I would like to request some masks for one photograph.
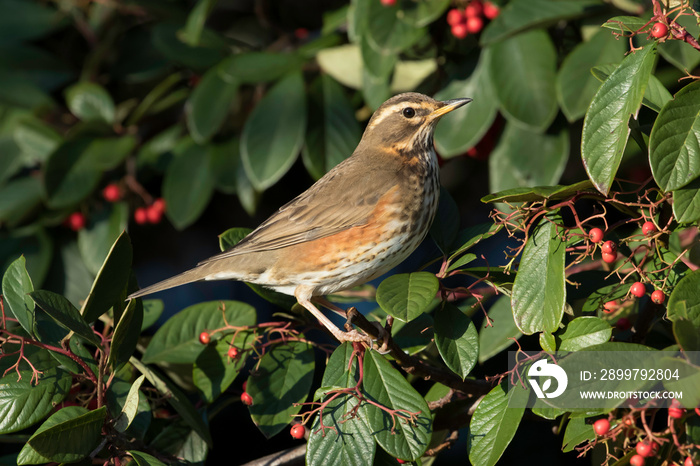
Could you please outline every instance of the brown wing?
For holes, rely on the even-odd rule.
[[[202,264],[246,253],[282,248],[332,235],[350,228],[366,224],[378,199],[392,187],[392,174],[379,167],[368,167],[359,157],[350,157],[330,171],[306,191],[282,207],[233,248],[201,262]]]

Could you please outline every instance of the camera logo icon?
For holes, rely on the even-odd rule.
[[[528,380],[538,398],[555,398],[561,395],[566,389],[568,382],[568,377],[565,371],[559,366],[552,363],[548,363],[547,359],[542,359],[533,364],[528,371]],[[552,379],[556,380],[557,384],[555,391],[550,391],[552,383]]]

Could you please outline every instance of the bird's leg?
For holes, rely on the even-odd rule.
[[[371,348],[371,337],[354,330],[347,332],[341,330],[311,302],[311,291],[304,286],[300,286],[295,289],[295,297],[300,305],[307,309],[319,322],[325,326],[338,341],[342,343],[347,341],[351,342],[358,341],[366,341]]]
[[[389,340],[389,335],[384,327],[378,322],[372,322],[377,328],[379,332],[378,344],[381,345],[378,352],[382,353],[386,352],[386,347]],[[337,313],[342,316],[347,318],[348,314],[347,311],[335,305],[323,297],[315,297],[314,300],[319,304]]]

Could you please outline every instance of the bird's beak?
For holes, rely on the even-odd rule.
[[[437,118],[458,108],[474,100],[470,98],[459,98],[457,99],[453,99],[441,102],[442,106],[432,112],[430,115],[433,118]]]

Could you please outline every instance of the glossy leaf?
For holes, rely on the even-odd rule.
[[[569,136],[567,130],[562,130],[557,133],[539,133],[519,126],[509,121],[496,147],[489,158],[489,188],[492,193],[520,187],[549,186],[555,185],[559,181],[568,161],[569,151]]]
[[[597,317],[589,316],[583,316],[574,319],[568,323],[563,332],[558,332],[555,336],[560,342],[557,348],[562,351],[578,351],[587,347],[607,342],[610,338],[612,333],[612,327],[605,321]]]
[[[479,362],[482,363],[509,347],[514,343],[513,339],[518,339],[523,334],[518,330],[513,317],[513,313],[511,309],[510,300],[508,296],[500,296],[490,308],[488,312],[488,317],[494,321],[489,326],[486,319],[483,320],[479,334]]]
[[[60,25],[64,13],[45,4],[29,2],[22,0],[5,0],[0,5],[0,43],[19,43],[28,40],[39,38],[50,32]]]
[[[60,325],[65,328],[75,333],[95,345],[99,345],[100,341],[78,310],[65,297],[49,291],[37,290],[29,294],[36,304],[40,307]]]
[[[490,75],[494,92],[506,117],[511,121],[536,131],[544,131],[554,119],[558,109],[555,89],[556,71],[556,52],[553,44],[545,30],[537,29],[519,34],[491,46]]]
[[[413,413],[415,417],[413,422],[398,418],[394,424],[389,413],[371,404],[363,404],[360,408],[360,413],[367,423],[374,436],[375,441],[388,453],[394,457],[409,460],[415,460],[421,457],[426,450],[432,434],[432,423],[431,414],[424,399],[409,383],[404,376],[387,361],[384,356],[374,351],[365,352],[363,367],[364,371],[363,388],[369,398],[387,408],[396,410],[400,409]]]
[[[484,49],[481,53],[478,64],[470,76],[464,80],[453,80],[435,95],[436,100],[446,100],[458,97],[471,97],[475,99],[464,107],[441,120],[435,131],[434,137],[437,150],[442,157],[447,158],[462,154],[481,140],[494,121],[498,110],[497,102],[491,82],[489,72],[490,49]]]
[[[35,313],[34,315],[35,306],[34,302],[28,294],[34,290],[33,283],[26,269],[26,261],[24,256],[19,256],[6,270],[2,279],[2,292],[4,307],[10,315],[14,316],[22,327],[30,336],[34,334]]]
[[[80,82],[69,87],[65,92],[66,102],[69,109],[75,116],[84,121],[93,121],[97,120],[110,124],[114,122],[115,114],[115,105],[110,95],[103,87],[98,84],[90,82]]]
[[[153,456],[144,452],[136,451],[132,451],[134,450],[128,452],[133,459],[137,466],[166,466],[165,464]]]
[[[5,223],[10,226],[14,226],[19,224],[29,216],[33,214],[40,205],[43,197],[43,188],[40,180],[32,177],[22,177],[14,179],[0,188],[0,222]]]
[[[562,442],[562,448],[563,452],[573,451],[576,446],[587,441],[591,441],[596,438],[596,435],[591,424],[587,423],[584,418],[574,418],[569,420],[565,430]]]
[[[187,44],[193,47],[199,45],[200,40],[204,26],[208,16],[215,6],[218,0],[198,0],[198,1],[189,14],[184,28],[180,31],[179,36],[180,39]]]
[[[134,352],[138,342],[141,330],[143,319],[143,305],[140,300],[130,300],[127,306],[121,315],[115,329],[112,339],[112,343],[108,361],[111,364],[115,367],[122,363],[127,362]]]
[[[356,8],[357,20],[365,23],[362,27],[371,47],[379,51],[384,50],[397,54],[413,44],[425,34],[425,30],[417,26],[416,22],[406,21],[403,17],[403,11],[398,4],[389,6],[370,0],[357,0],[357,3],[365,2],[366,6]]]
[[[63,420],[45,429],[40,429],[29,439],[27,444],[40,456],[55,462],[76,462],[86,457],[98,446],[101,439],[101,433],[106,413],[106,406],[92,411]]]
[[[673,212],[674,216],[679,223],[692,223],[700,219],[700,179],[696,179],[682,188],[677,189],[673,191]]]
[[[669,297],[667,306],[668,318],[673,321],[679,318],[683,318],[691,321],[696,327],[700,327],[700,270],[696,270],[688,274],[679,281]]]
[[[584,116],[600,84],[590,72],[591,68],[597,65],[612,63],[618,63],[623,58],[626,47],[624,41],[616,40],[609,31],[601,30],[590,39],[577,45],[565,58],[557,75],[556,85],[557,95],[563,112],[570,122],[576,121]]]
[[[133,251],[130,239],[126,232],[122,232],[112,246],[104,262],[93,283],[89,293],[81,309],[81,313],[84,319],[89,323],[94,321],[110,309],[121,296],[121,294],[127,283],[131,267]]]
[[[215,65],[227,55],[224,40],[211,30],[203,29],[199,46],[191,46],[180,40],[177,34],[183,25],[172,22],[159,22],[153,27],[151,35],[152,44],[158,52],[173,62],[199,70],[207,69]]]
[[[359,46],[352,44],[347,44],[322,50],[318,53],[316,58],[321,69],[342,84],[353,89],[361,89],[363,81],[363,70],[364,64]]]
[[[277,182],[288,170],[296,159],[302,146],[306,127],[306,103],[303,78],[298,72],[287,76],[274,86],[256,106],[245,123],[241,137],[241,159],[247,175],[256,189],[263,190]]]
[[[240,370],[244,367],[246,360],[243,354],[233,361],[228,355],[228,350],[232,345],[243,349],[246,338],[251,336],[247,333],[243,332],[237,335],[236,341],[230,342],[225,339],[217,341],[215,345],[206,345],[197,358],[193,368],[192,380],[207,402],[211,403],[224,393],[238,375]]]
[[[470,317],[465,314],[457,307],[450,303],[446,303],[442,308],[436,311],[434,326],[436,346],[443,360],[449,368],[464,380],[471,371],[477,362],[479,352],[479,339],[476,328]]]
[[[524,30],[537,27],[546,27],[559,21],[577,18],[593,12],[597,6],[601,6],[603,2],[596,0],[561,0],[557,1],[545,0],[516,0],[508,3],[502,8],[499,14],[482,32],[480,40],[482,46],[488,45],[501,41],[510,36]]]
[[[672,64],[682,72],[693,69],[700,64],[700,57],[697,50],[690,44],[682,40],[667,40],[659,45],[659,52],[662,57]],[[692,37],[696,37],[700,36],[700,28],[692,15],[684,15],[674,18],[674,22],[682,26]]]
[[[642,100],[642,104],[658,113],[666,103],[672,99],[672,95],[655,75],[649,75],[649,80]],[[599,65],[592,68],[590,73],[599,81],[604,82],[617,67],[615,64],[609,64],[605,65]]]
[[[563,316],[566,295],[564,270],[566,245],[562,242],[558,235],[558,230],[553,223],[561,220],[556,216],[549,218],[543,218],[529,237],[523,251],[520,263],[513,287],[511,303],[516,324],[522,333],[528,335],[542,331],[555,332]]]
[[[264,52],[248,52],[234,55],[222,61],[216,68],[221,77],[225,82],[233,84],[239,83],[244,84],[256,84],[273,81],[278,79],[300,67],[304,61],[297,55],[291,54]]]
[[[133,421],[138,413],[139,403],[139,390],[142,384],[145,379],[145,375],[141,375],[134,381],[124,402],[120,415],[115,419],[114,428],[119,432],[125,432]]]
[[[208,204],[212,196],[214,187],[212,170],[210,165],[211,161],[207,147],[195,144],[191,142],[184,142],[173,161],[169,164],[164,177],[162,190],[165,201],[168,207],[166,214],[176,228],[183,229],[197,220]]]
[[[314,367],[314,355],[312,347],[306,343],[298,341],[290,341],[287,345],[274,347],[262,357],[255,373],[249,377],[246,390],[252,397],[254,404],[248,407],[253,421],[266,438],[270,438],[283,430],[292,421],[292,416],[301,410],[301,404],[307,397],[312,386]]]
[[[627,56],[599,88],[584,119],[581,148],[584,165],[589,177],[599,191],[604,194],[608,193],[620,163],[626,145],[629,132],[628,122],[631,116],[637,115],[656,57],[656,46],[650,45]]]
[[[151,340],[142,359],[144,363],[165,362],[189,364],[194,363],[205,347],[199,341],[199,335],[202,331],[219,329],[225,326],[227,321],[230,325],[242,326],[255,325],[257,316],[254,308],[248,304],[236,301],[210,301],[187,307],[167,320],[158,330]],[[216,339],[221,335],[211,335]]]
[[[44,229],[38,228],[35,230],[16,230],[3,235],[0,244],[0,270],[4,270],[6,274],[11,264],[18,259],[17,255],[17,251],[23,251],[26,262],[26,269],[29,274],[31,281],[35,286],[39,286],[44,282],[53,258],[53,242]]]
[[[78,233],[78,247],[80,251],[82,259],[90,271],[95,274],[98,273],[112,246],[119,236],[127,227],[129,212],[127,204],[121,202],[112,204],[103,210],[90,215],[87,227],[82,229]]]
[[[38,119],[33,119],[27,118],[19,123],[15,128],[13,132],[13,140],[22,151],[24,157],[33,162],[44,162],[55,149],[63,142],[63,138],[50,126]]]
[[[676,318],[673,322],[673,333],[677,342],[679,347],[685,352],[696,351],[700,351],[700,328],[695,326],[691,321],[684,318]]]
[[[470,463],[486,466],[491,466],[496,464],[515,434],[524,412],[524,408],[508,408],[509,399],[527,397],[528,392],[517,386],[507,392],[505,388],[506,382],[503,383],[493,388],[479,403],[472,417],[469,427],[469,440],[468,449]]]
[[[683,187],[700,176],[700,145],[698,141],[700,137],[700,82],[693,82],[682,89],[663,107],[652,129],[649,141],[649,159],[654,178],[664,191],[672,191]]]
[[[425,312],[437,293],[439,286],[439,282],[435,275],[427,272],[416,272],[408,274],[397,274],[387,278],[378,287],[376,296],[377,302],[385,312],[402,321],[409,322]]]
[[[563,199],[574,194],[591,190],[593,184],[588,180],[565,186],[560,185],[552,186],[539,186],[532,188],[515,188],[492,194],[483,197],[481,201],[485,203],[502,202],[527,202]]]
[[[221,64],[208,70],[190,96],[185,106],[187,125],[193,140],[202,145],[218,132],[228,114],[232,103],[237,94],[239,84],[235,81],[226,81],[221,75]]]

